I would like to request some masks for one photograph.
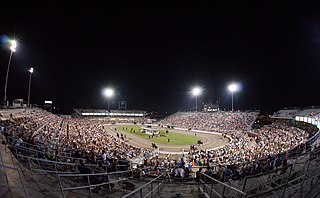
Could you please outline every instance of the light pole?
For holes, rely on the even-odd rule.
[[[195,87],[194,89],[193,87],[192,93],[196,98],[196,111],[198,111],[197,108],[198,104],[197,106],[197,101],[198,95],[200,95],[202,91],[201,88],[197,87]]]
[[[31,108],[30,107],[30,97],[31,85],[32,73],[34,72],[34,68],[32,67],[28,70],[30,73],[29,81],[28,96],[28,100],[27,107]]]
[[[10,48],[9,46],[11,53],[10,51],[10,55],[7,68],[6,78],[5,83],[4,98],[4,106],[8,106],[5,104],[7,103],[6,99],[8,98],[6,96],[7,92],[7,85],[9,72],[12,56],[14,54],[12,53],[16,51],[17,43],[15,40],[11,40],[9,41],[10,43]]]
[[[229,85],[228,88],[231,93],[232,97],[232,113],[234,111],[233,98],[233,93],[238,90],[238,85],[234,83],[233,83]]]
[[[110,88],[105,88],[103,91],[104,96],[108,99],[108,113],[110,110],[110,99],[113,95],[114,94],[114,90]]]

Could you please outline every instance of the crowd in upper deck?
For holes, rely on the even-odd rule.
[[[224,130],[228,131],[233,130],[248,130],[249,126],[252,124],[257,117],[259,113],[257,112],[229,112],[222,111],[218,112],[211,113],[195,112],[179,112],[165,118],[158,123],[164,125],[172,126],[189,129],[194,129],[208,131],[213,131]]]

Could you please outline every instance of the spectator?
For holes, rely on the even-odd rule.
[[[282,163],[281,156],[280,154],[277,154],[277,156],[274,162],[273,166],[274,170],[276,170],[282,167]]]
[[[195,180],[198,181],[200,181],[202,171],[202,167],[201,166],[197,172],[196,171],[196,176]]]

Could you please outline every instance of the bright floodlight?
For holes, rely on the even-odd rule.
[[[10,50],[13,52],[17,51],[16,50],[17,44],[16,40],[10,40]]]
[[[32,66],[29,70],[30,73],[33,73],[34,72],[34,68]]]
[[[239,84],[233,83],[229,85],[228,88],[231,93],[232,97],[232,113],[234,110],[234,108],[233,105],[234,107],[233,102],[233,93],[239,90],[237,89],[239,88],[238,85]]]
[[[192,91],[192,94],[196,96],[197,96],[201,93],[201,89],[199,87],[195,87]]]
[[[198,104],[197,106],[198,95],[200,95],[202,91],[200,87],[196,87],[192,89],[192,93],[196,98],[196,111],[198,111],[198,106],[197,108]]]
[[[107,97],[111,97],[114,93],[113,89],[107,88],[105,89],[104,90],[104,95]]]
[[[234,92],[238,90],[238,85],[236,84],[230,84],[228,87],[229,91]]]

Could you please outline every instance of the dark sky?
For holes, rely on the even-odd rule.
[[[119,100],[127,101],[129,109],[138,109],[150,111],[169,112],[195,107],[195,99],[189,92],[194,85],[200,85],[204,90],[198,101],[220,101],[222,108],[231,108],[231,95],[227,90],[227,84],[234,81],[242,84],[242,90],[234,95],[235,108],[249,109],[260,108],[261,110],[272,111],[285,106],[298,106],[302,107],[319,104],[320,70],[320,18],[318,14],[318,6],[302,2],[288,2],[280,4],[276,1],[267,1],[256,3],[241,3],[189,5],[180,4],[170,5],[118,5],[88,4],[88,2],[70,5],[52,3],[19,5],[12,15],[11,5],[1,7],[0,34],[18,39],[18,50],[13,56],[9,75],[7,99],[22,98],[27,100],[29,74],[28,70],[31,65],[36,69],[32,76],[31,102],[42,106],[44,100],[52,100],[54,104],[64,112],[80,107],[89,108],[106,108],[108,102],[101,94],[102,89],[107,86],[115,87],[116,93],[111,102],[111,109],[116,108]],[[3,46],[0,50],[0,97],[3,98],[5,77],[10,51]]]

